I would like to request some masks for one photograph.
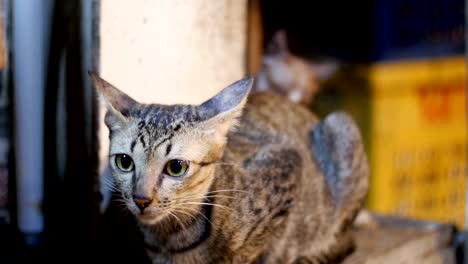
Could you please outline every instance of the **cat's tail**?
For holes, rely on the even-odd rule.
[[[364,203],[368,189],[369,165],[358,127],[352,118],[347,114],[343,112],[335,112],[330,114],[314,128],[310,133],[311,148],[313,156],[322,172],[325,175],[328,188],[336,206],[339,225],[338,228],[341,231],[349,227]]]

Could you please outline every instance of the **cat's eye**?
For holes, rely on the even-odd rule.
[[[125,154],[117,154],[115,157],[115,163],[118,168],[122,171],[125,172],[129,172],[133,171],[134,167],[134,163],[132,159],[129,155]]]
[[[188,167],[188,162],[186,161],[174,159],[167,162],[164,169],[164,173],[170,176],[177,177],[179,177],[184,176],[187,171]]]

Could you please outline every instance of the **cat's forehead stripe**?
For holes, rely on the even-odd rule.
[[[169,143],[166,148],[166,155],[167,157],[170,152],[172,148],[172,144],[170,143]]]
[[[140,135],[139,138],[141,143],[144,149],[145,147],[146,149],[146,144],[145,140],[144,135]]]
[[[135,119],[137,131],[135,139],[131,142],[130,147],[131,151],[134,151],[136,144],[141,144],[145,152],[151,151],[159,147],[173,138],[177,132],[185,126],[189,126],[192,124],[201,120],[200,115],[196,107],[188,105],[175,105],[171,106],[151,105],[144,105],[134,110],[130,115]],[[170,153],[172,146],[170,141],[165,150],[166,156]]]
[[[131,143],[130,149],[132,153],[133,152],[137,141],[136,140],[135,138]]]
[[[202,120],[199,112],[196,106],[190,105],[168,105],[168,106],[152,104],[153,105],[142,105],[134,110],[130,115],[141,120],[138,124],[138,128],[141,129],[147,125],[150,124],[159,128],[166,126],[178,121],[193,122],[197,122]]]
[[[158,148],[161,145],[167,141],[168,141],[175,135],[171,133],[171,134],[159,140],[160,141],[156,143],[154,148]]]

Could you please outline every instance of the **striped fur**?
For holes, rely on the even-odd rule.
[[[353,121],[344,113],[335,113],[321,122],[308,110],[272,93],[254,93],[247,98],[252,83],[252,79],[245,79],[230,86],[200,106],[175,105],[171,106],[139,104],[97,76],[92,75],[95,85],[108,107],[106,122],[111,132],[110,158],[114,180],[130,212],[135,215],[144,238],[146,250],[153,263],[337,263],[352,250],[352,240],[349,234],[351,222],[361,207],[367,191],[367,163],[359,133]],[[163,174],[164,164],[171,159],[184,159],[191,163],[186,175],[177,179]],[[123,173],[117,169],[112,159],[118,152],[130,155],[136,164],[132,173]],[[153,199],[150,205],[141,213],[132,198],[135,193],[150,195]]]

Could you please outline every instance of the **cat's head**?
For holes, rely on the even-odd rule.
[[[236,119],[240,116],[253,82],[252,78],[248,77],[234,83],[227,87],[210,99],[199,105],[168,105],[146,104],[139,103],[101,78],[90,72],[91,79],[107,109],[105,122],[110,131],[110,141],[109,162],[113,172],[115,182],[127,207],[141,222],[149,224],[155,223],[178,210],[178,204],[190,201],[187,197],[202,198],[211,185],[214,176],[213,171],[215,163],[222,157],[227,139],[227,133],[235,123]]]
[[[279,30],[274,35],[268,45],[265,54],[263,55],[261,67],[256,77],[255,90],[270,90],[280,94],[288,98],[294,102],[303,104],[308,106],[312,103],[315,95],[319,90],[322,82],[335,73],[340,64],[335,60],[330,58],[320,60],[307,60],[295,55],[289,50],[287,36],[285,30]]]

